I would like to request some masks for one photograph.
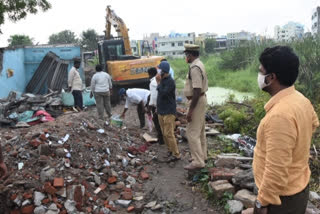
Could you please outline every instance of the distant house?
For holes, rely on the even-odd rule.
[[[311,27],[313,35],[314,34],[319,34],[320,32],[320,7],[318,7],[313,10],[311,19],[312,21],[312,27]]]
[[[161,36],[157,33],[153,33],[148,37],[144,37],[144,40],[146,40],[150,43],[153,50],[154,50],[154,54],[158,55],[174,57],[175,58],[180,58],[184,56],[184,44],[188,43],[189,44],[195,44],[195,33],[187,33],[183,34],[179,33],[169,33],[171,34],[165,36]]]
[[[287,24],[281,27],[279,26],[275,26],[274,32],[274,36],[275,40],[280,41],[290,41],[295,39],[299,39],[303,38],[304,34],[304,26],[301,24],[294,22],[288,22]]]
[[[255,40],[256,37],[255,34],[249,32],[243,31],[239,32],[237,32],[229,33],[227,35],[227,47],[229,48],[233,48],[240,45],[244,44],[249,41],[254,40]]]

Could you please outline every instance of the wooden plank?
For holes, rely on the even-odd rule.
[[[217,158],[222,159],[233,159],[241,161],[250,161],[254,159],[250,157],[237,156],[225,155],[224,155],[218,155]]]
[[[156,142],[159,140],[156,138],[151,137],[148,133],[144,133],[143,135],[143,139],[144,138],[146,142]]]
[[[207,131],[206,132],[207,137],[208,136],[212,136],[220,134],[220,132],[218,130],[214,129],[210,128],[212,129],[210,129]]]

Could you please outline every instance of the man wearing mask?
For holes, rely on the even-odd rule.
[[[175,90],[176,88],[174,80],[171,77],[169,73],[170,67],[169,62],[164,61],[159,64],[158,69],[160,69],[160,75],[157,75],[156,79],[158,84],[157,88],[158,92],[157,103],[157,109],[158,117],[164,141],[168,148],[169,154],[169,161],[175,161],[181,159],[181,156],[178,148],[176,139],[174,134],[176,114],[176,103]]]
[[[96,69],[97,73],[93,75],[91,82],[91,91],[90,98],[94,95],[96,102],[96,103],[99,119],[104,119],[104,109],[108,115],[109,119],[112,116],[111,111],[110,95],[112,88],[112,84],[110,75],[108,73],[104,72],[101,65],[96,65]]]
[[[81,111],[83,108],[82,86],[82,82],[78,68],[79,70],[81,62],[79,59],[75,59],[74,64],[74,65],[71,69],[68,76],[68,83],[69,91],[71,91],[74,98],[74,105],[77,109]]]
[[[254,214],[304,214],[307,206],[309,194],[309,189],[308,185],[310,176],[310,171],[308,163],[312,134],[319,125],[318,118],[310,101],[295,89],[294,84],[298,76],[299,64],[299,59],[292,49],[286,46],[276,46],[274,47],[265,49],[260,56],[259,60],[261,64],[259,68],[258,79],[258,84],[261,89],[271,95],[270,99],[264,107],[266,112],[265,116],[261,121],[257,133],[257,142],[254,152],[253,169],[255,181],[258,188],[258,195],[254,210]]]
[[[148,69],[148,72],[150,80],[149,88],[150,92],[150,100],[148,108],[148,114],[151,114],[152,111],[152,117],[158,136],[158,140],[159,144],[164,144],[163,137],[161,130],[160,123],[159,125],[158,115],[156,110],[157,102],[157,98],[158,94],[157,87],[158,86],[156,78],[157,73],[157,69],[154,67]]]
[[[205,94],[208,89],[208,84],[207,75],[203,64],[199,58],[199,45],[186,44],[185,47],[186,62],[189,64],[189,71],[185,82],[184,93],[188,100],[188,104],[189,106],[187,116],[187,120],[188,122],[186,131],[192,159],[192,162],[188,165],[183,168],[189,170],[193,170],[203,168],[207,159],[207,146],[205,130],[205,115],[206,107],[207,103],[206,94]]]

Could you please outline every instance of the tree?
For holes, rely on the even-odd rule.
[[[15,34],[17,35],[11,35],[9,39],[8,38],[9,46],[10,47],[16,46],[33,45],[33,39],[26,35],[21,35]]]
[[[56,34],[52,34],[49,38],[49,44],[71,44],[78,43],[78,39],[76,37],[75,33],[69,30],[65,30]]]
[[[46,0],[1,0],[0,3],[0,26],[5,23],[5,16],[6,16],[12,21],[17,21],[26,17],[28,13],[35,14],[40,10],[45,11],[51,8],[51,4]],[[0,34],[1,32],[1,27],[0,29]]]
[[[92,29],[88,29],[87,31],[83,31],[81,35],[81,44],[83,47],[85,51],[93,51],[97,49],[97,45],[98,39],[97,40],[98,35],[96,31]]]
[[[214,39],[206,39],[205,42],[205,52],[209,54],[210,53],[214,53],[215,51],[216,44],[216,40]]]

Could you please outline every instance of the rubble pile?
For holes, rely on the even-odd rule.
[[[61,97],[57,92],[53,92],[49,94],[45,95],[23,94],[18,99],[17,93],[12,91],[6,99],[0,99],[0,126],[22,127],[26,127],[38,123],[35,121],[42,122],[50,121],[55,120],[51,117],[57,117],[63,113],[62,108],[63,103]],[[39,114],[35,114],[39,111],[43,111]]]
[[[245,208],[249,209],[254,207],[256,199],[258,192],[258,190],[255,184],[254,179],[252,168],[252,157],[245,157],[235,153],[230,153],[226,154],[222,154],[218,155],[214,163],[216,167],[209,169],[211,181],[209,182],[209,186],[217,199],[222,199],[226,193],[233,194],[233,200],[228,200],[226,208],[228,211],[228,213],[234,214],[241,213]],[[320,210],[316,208],[313,204],[314,202],[316,204],[320,202],[320,198],[318,194],[314,192],[310,192],[310,199],[307,210],[306,214],[320,213]]]
[[[59,117],[53,122],[40,124],[29,128],[13,129],[1,129],[1,141],[10,175],[5,181],[0,181],[0,209],[8,212],[29,214],[34,213],[58,214],[69,213],[110,213],[114,211],[121,213],[134,211],[141,212],[145,205],[155,208],[145,198],[143,190],[143,183],[151,177],[147,172],[145,165],[151,162],[155,157],[155,153],[148,150],[149,144],[144,142],[139,133],[135,129],[120,128],[99,124],[84,112],[76,114],[69,114]]]

